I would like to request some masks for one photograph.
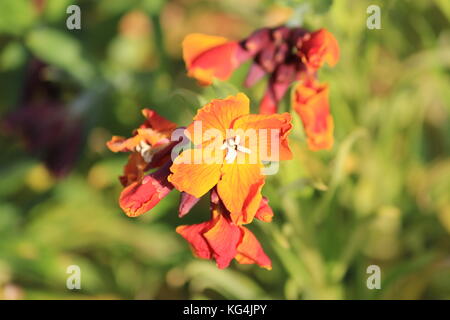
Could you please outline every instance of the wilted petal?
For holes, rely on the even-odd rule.
[[[147,164],[139,153],[134,152],[129,155],[128,161],[124,168],[124,174],[119,177],[120,181],[125,188],[134,182],[139,181],[143,178],[144,174]]]
[[[151,174],[145,176],[142,180],[134,182],[125,188],[122,192],[119,199],[120,206],[129,217],[136,217],[150,210],[174,188],[168,181],[167,178],[170,172],[169,169],[170,163],[167,164]]]

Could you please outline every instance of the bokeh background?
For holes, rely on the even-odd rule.
[[[446,0],[410,1],[322,0],[318,1],[165,0],[1,0],[0,5],[0,111],[2,120],[0,142],[0,298],[5,299],[352,299],[450,299],[450,89],[450,2]],[[186,242],[174,231],[177,225],[204,221],[209,217],[207,201],[202,201],[185,219],[177,218],[178,195],[175,191],[150,212],[134,220],[125,216],[118,206],[119,180],[127,155],[113,154],[104,145],[112,134],[127,136],[142,120],[140,108],[152,108],[173,121],[185,126],[205,100],[243,91],[251,97],[254,111],[265,88],[264,80],[250,91],[242,86],[248,64],[240,68],[229,82],[202,89],[186,76],[181,54],[181,40],[189,31],[242,39],[259,27],[280,25],[286,23],[314,29],[325,27],[335,35],[341,48],[341,60],[335,68],[322,68],[319,78],[329,83],[336,141],[333,151],[309,152],[297,115],[291,142],[296,159],[282,164],[279,174],[269,178],[263,191],[277,215],[271,224],[256,222],[250,226],[273,261],[273,271],[233,263],[229,269],[219,271],[211,261],[194,259]],[[72,3],[81,6],[81,30],[66,30],[66,8]],[[81,290],[70,291],[66,287],[66,268],[73,264],[81,266]],[[381,267],[382,279],[381,290],[368,290],[366,268],[373,263]],[[381,6],[382,29],[366,29],[367,7],[372,4]],[[289,98],[284,101],[281,110],[290,111]]]

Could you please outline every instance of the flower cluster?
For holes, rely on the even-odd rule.
[[[293,94],[293,107],[302,120],[310,149],[317,150],[330,148],[333,143],[333,120],[330,114],[328,99],[328,85],[317,82],[317,71],[325,62],[334,67],[340,54],[335,38],[326,30],[311,32],[298,28],[277,27],[273,29],[265,28],[257,31],[243,41],[230,41],[224,38],[199,34],[189,34],[183,42],[183,55],[189,76],[196,78],[201,85],[210,85],[215,78],[226,80],[243,62],[252,59],[252,64],[245,82],[245,86],[251,86],[265,75],[269,75],[268,87],[260,104],[260,114],[250,114],[249,99],[242,93],[222,99],[214,99],[199,109],[191,124],[185,128],[181,128],[149,109],[142,110],[146,121],[128,138],[114,136],[107,144],[113,152],[130,152],[129,159],[120,180],[124,187],[119,200],[120,206],[128,216],[135,217],[150,210],[174,188],[181,193],[178,214],[180,218],[186,215],[203,195],[210,198],[211,220],[199,224],[179,226],[176,230],[189,243],[197,258],[214,259],[219,268],[226,268],[234,258],[241,264],[256,264],[267,269],[271,269],[271,261],[252,232],[246,227],[255,219],[271,223],[274,214],[265,197],[261,193],[266,175],[276,173],[279,161],[292,159],[288,138],[292,126],[290,113],[277,113],[279,103],[292,83],[297,81]]]
[[[113,152],[130,152],[129,159],[120,180],[124,187],[119,200],[120,206],[128,216],[134,217],[150,210],[174,188],[181,192],[179,215],[181,217],[188,213],[201,197],[209,194],[211,205],[211,220],[200,224],[178,227],[176,231],[189,242],[195,254],[200,258],[215,259],[218,267],[223,268],[228,266],[233,258],[244,264],[254,263],[266,268],[271,268],[271,261],[264,252],[255,236],[245,225],[252,222],[254,218],[267,222],[272,220],[273,213],[261,191],[265,181],[265,163],[282,160],[287,160],[292,157],[287,138],[292,127],[290,114],[255,115],[249,113],[249,100],[243,93],[223,99],[216,99],[202,107],[187,128],[181,128],[183,134],[179,140],[175,124],[159,116],[155,111],[144,109],[145,122],[128,138],[114,136],[107,144]],[[177,152],[175,146],[186,145],[182,140],[187,138],[189,148]],[[203,128],[199,133],[198,124]]]
[[[230,41],[226,38],[195,33],[187,35],[183,42],[183,57],[185,61],[189,76],[195,78],[202,85],[210,85],[214,78],[226,81],[244,61],[253,60],[245,81],[247,87],[251,86],[268,74],[268,85],[260,104],[260,114],[266,114],[276,113],[280,102],[293,82],[298,81],[294,89],[292,101],[293,108],[299,115],[303,123],[309,146],[311,150],[330,149],[333,144],[333,120],[330,114],[328,99],[328,85],[317,82],[317,71],[326,63],[331,67],[335,65],[339,58],[339,48],[336,40],[332,34],[324,29],[312,32],[299,28],[290,28],[283,26],[274,28],[264,28],[256,31],[247,38],[240,41]]]

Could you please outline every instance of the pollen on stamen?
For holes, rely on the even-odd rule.
[[[250,154],[251,150],[239,144],[240,142],[240,136],[238,135],[233,138],[231,138],[227,139],[221,147],[221,150],[227,150],[225,158],[226,163],[233,163],[237,156],[239,150],[239,152]]]

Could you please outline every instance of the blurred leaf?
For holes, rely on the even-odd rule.
[[[26,39],[26,43],[32,52],[37,56],[48,63],[53,64],[59,67],[75,77],[79,81],[86,85],[93,81],[95,74],[95,69],[87,59],[84,54],[81,42],[74,38],[67,32],[63,32],[55,29],[47,28],[40,28],[30,32]]]
[[[208,288],[215,290],[229,299],[263,299],[267,298],[259,286],[249,278],[237,272],[230,269],[222,270],[218,269],[212,262],[208,262],[194,261],[186,267],[186,274],[189,279],[191,279],[191,286],[196,291],[202,291]]]
[[[33,2],[28,0],[2,0],[0,3],[0,32],[8,33],[15,35],[22,35],[26,30],[32,26],[36,17],[36,12],[33,8]]]

